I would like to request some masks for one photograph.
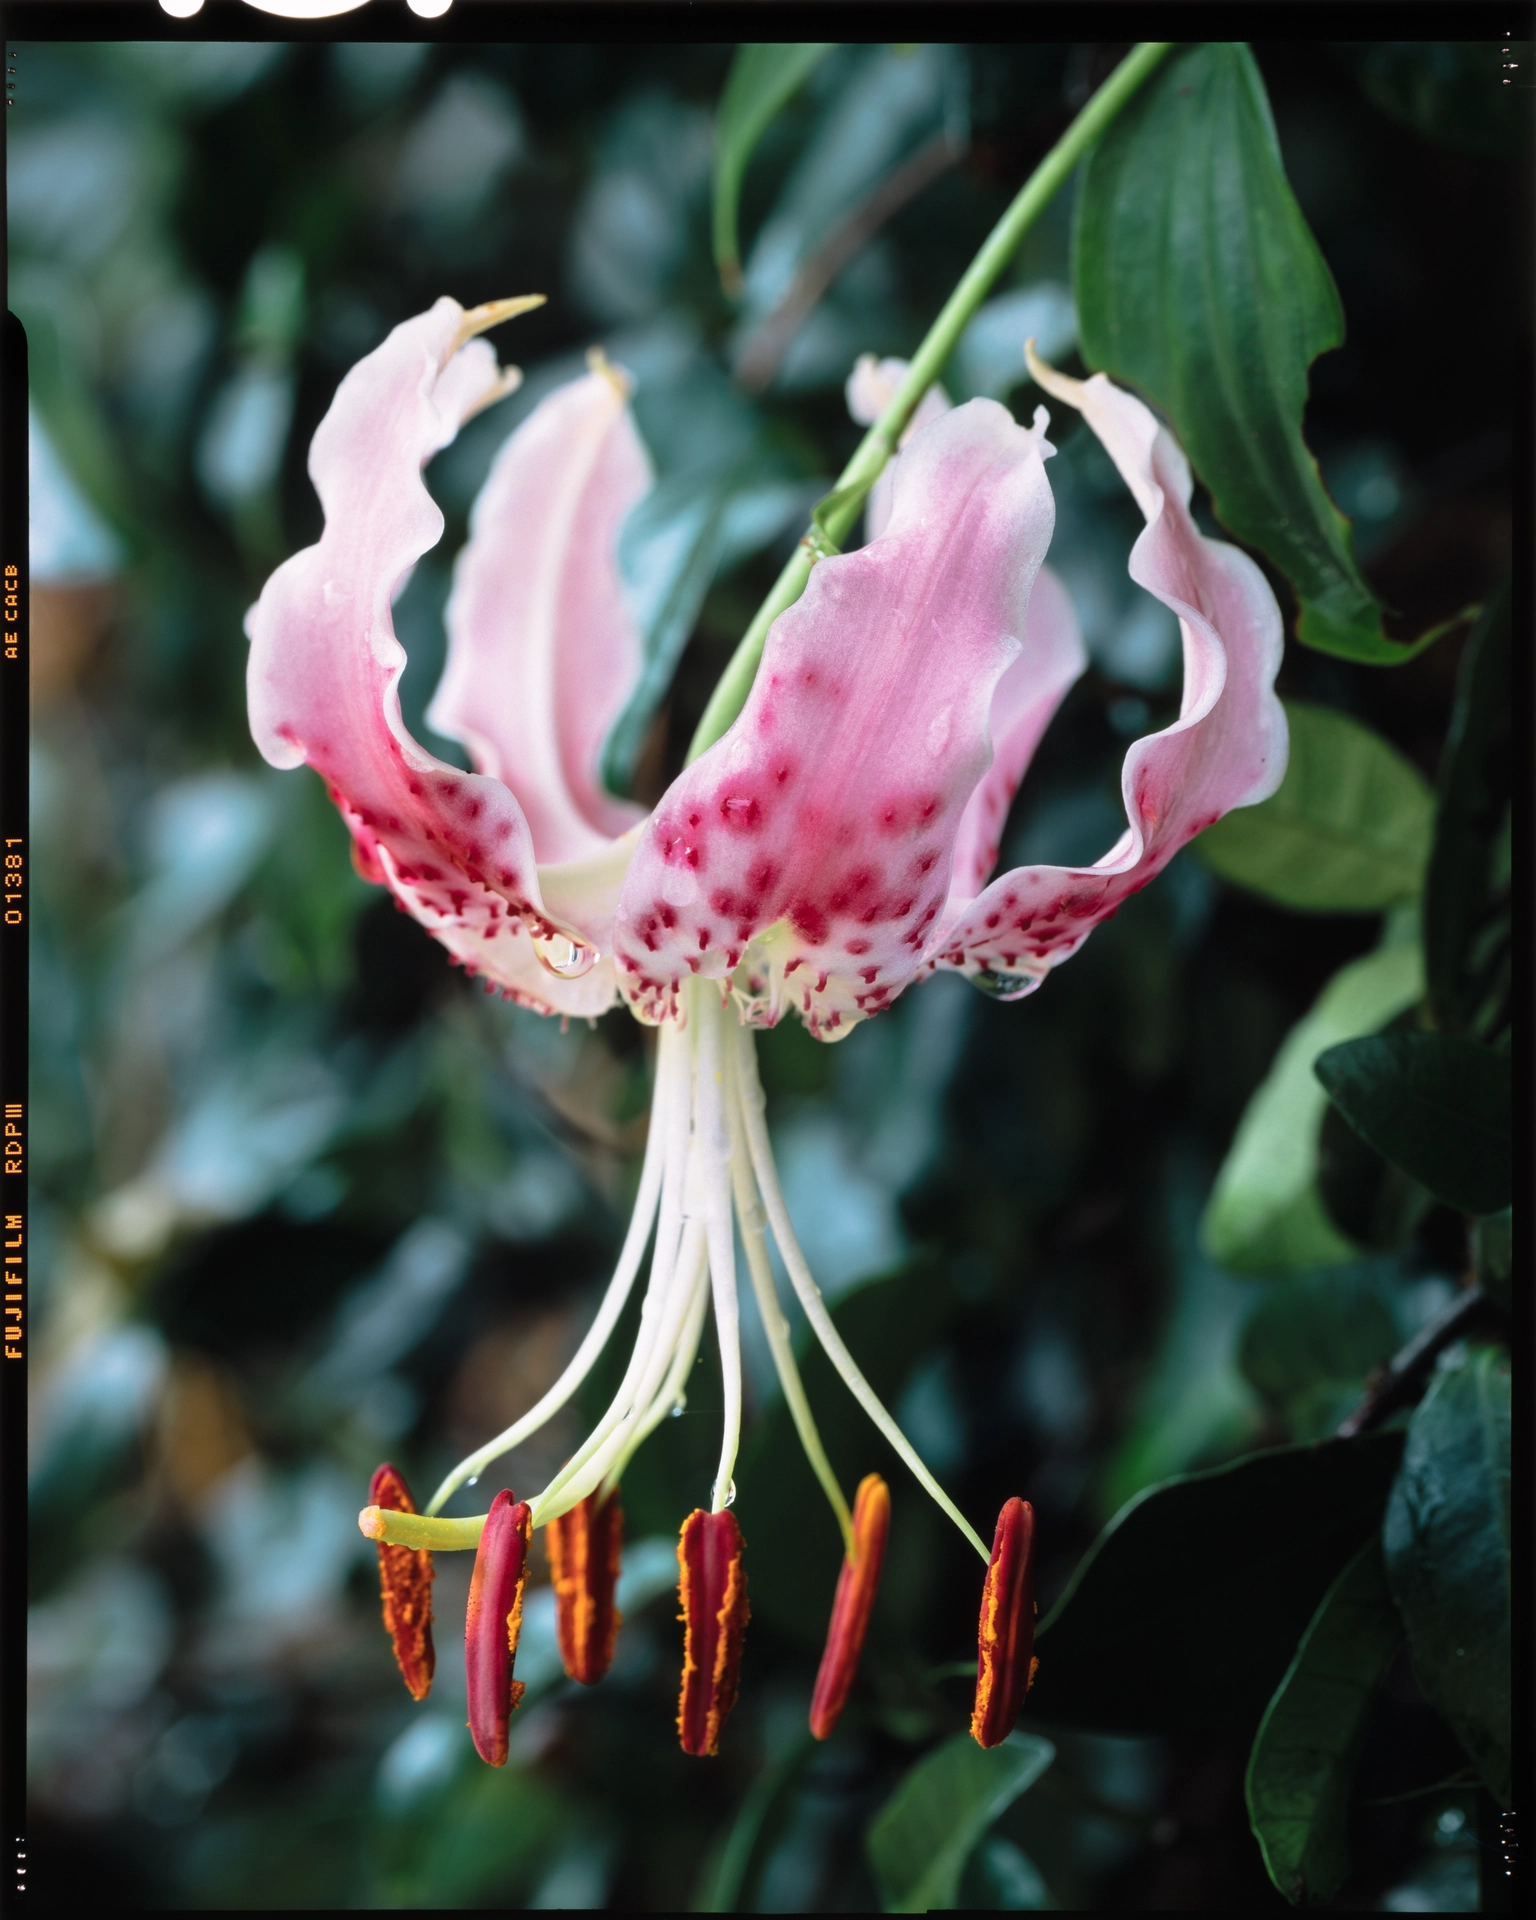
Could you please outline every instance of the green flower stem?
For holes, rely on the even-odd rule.
[[[448,1519],[369,1506],[359,1514],[359,1528],[366,1536],[382,1543],[436,1551],[473,1550],[478,1547],[487,1514]]]
[[[975,257],[916,352],[896,394],[863,439],[821,509],[821,531],[839,545],[856,520],[869,491],[888,462],[925,392],[938,376],[962,333],[1026,234],[1081,159],[1163,59],[1173,43],[1145,42],[1134,48],[1095,93],[1018,193]],[[691,764],[726,732],[745,704],[770,626],[803,592],[816,556],[811,543],[820,537],[814,528],[797,546],[742,639],[714,691],[690,745],[686,761]]]

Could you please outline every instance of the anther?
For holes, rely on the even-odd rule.
[[[434,1573],[431,1551],[381,1542],[377,1548],[383,1618],[404,1683],[414,1699],[421,1701],[429,1693],[435,1668],[435,1653],[431,1629],[432,1618],[431,1591]],[[414,1515],[417,1510],[402,1475],[388,1462],[377,1467],[370,1484],[370,1502],[375,1507]]]
[[[1000,1744],[1012,1730],[1039,1662],[1033,1656],[1035,1620],[1033,1549],[1034,1515],[1031,1505],[1016,1497],[1006,1502],[999,1516],[982,1600],[978,1638],[978,1673],[971,1732],[978,1744],[986,1749]]]
[[[498,1494],[487,1515],[476,1556],[466,1612],[465,1646],[469,1725],[477,1751],[490,1766],[502,1766],[507,1759],[509,1719],[526,1689],[512,1677],[520,1629],[531,1515],[527,1502],[516,1502],[508,1489]]]
[[[820,1741],[830,1736],[844,1707],[854,1679],[877,1588],[889,1526],[890,1502],[888,1487],[880,1475],[870,1474],[859,1484],[853,1514],[854,1553],[845,1557],[836,1591],[825,1649],[817,1676],[809,1718],[811,1733]]]
[[[677,1725],[683,1750],[690,1755],[711,1756],[717,1752],[721,1729],[735,1701],[746,1625],[750,1614],[743,1564],[744,1543],[736,1518],[727,1510],[711,1513],[696,1509],[682,1525],[679,1547],[681,1619],[685,1626],[685,1654]]]
[[[595,1685],[609,1671],[621,1617],[615,1608],[615,1591],[620,1569],[624,1517],[616,1490],[600,1503],[597,1489],[577,1505],[548,1523],[546,1538],[557,1605],[557,1633],[561,1655],[568,1677],[584,1685]]]

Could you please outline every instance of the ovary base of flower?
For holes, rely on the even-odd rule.
[[[503,1760],[528,1531],[584,1513],[588,1534],[562,1605],[571,1674],[590,1683],[608,1663],[617,1539],[588,1537],[639,1444],[679,1403],[712,1315],[725,1407],[710,1506],[685,1521],[680,1549],[689,1642],[679,1729],[688,1752],[713,1753],[735,1689],[747,1616],[745,1550],[730,1509],[742,1411],[738,1287],[751,1285],[790,1414],[844,1538],[845,1560],[814,1717],[824,1738],[852,1684],[885,1532],[869,1496],[853,1516],[814,1429],[767,1249],[771,1233],[808,1328],[885,1440],[987,1564],[974,1732],[988,1746],[1007,1735],[1027,1689],[1032,1631],[1032,1528],[1022,1501],[1005,1506],[993,1555],[880,1403],[840,1336],[795,1238],[774,1166],[751,1030],[794,1013],[818,1039],[841,1039],[940,966],[1008,999],[1031,992],[1201,828],[1272,791],[1285,767],[1284,717],[1272,689],[1282,639],[1275,600],[1253,562],[1194,526],[1184,456],[1147,408],[1103,379],[1067,381],[1032,359],[1040,385],[1081,413],[1119,469],[1147,522],[1130,555],[1131,577],[1176,613],[1183,631],[1186,686],[1177,722],[1129,749],[1122,781],[1128,830],[1093,867],[994,869],[1008,806],[1041,735],[1086,661],[1067,593],[1042,564],[1055,525],[1044,408],[1027,428],[990,400],[951,409],[937,390],[869,504],[865,547],[817,561],[801,595],[769,627],[755,680],[730,729],[677,777],[650,816],[604,792],[596,773],[603,739],[640,673],[640,641],[617,568],[618,532],[652,479],[621,373],[606,362],[547,396],[502,447],[475,508],[446,611],[448,656],[431,723],[466,746],[473,773],[425,753],[401,720],[391,595],[443,528],[420,472],[467,416],[514,385],[475,332],[519,302],[466,313],[447,298],[397,329],[348,375],[314,439],[310,467],[327,516],[321,541],[278,568],[249,617],[251,726],[268,759],[321,772],[353,836],[356,861],[473,973],[540,1012],[594,1015],[620,999],[659,1031],[650,1129],[633,1214],[611,1283],[577,1355],[538,1404],[450,1472],[421,1516],[376,1496],[359,1523],[388,1550],[476,1549],[475,1626],[466,1644],[477,1746],[494,1765]],[[531,1502],[500,1493],[487,1518],[444,1518],[445,1501],[567,1404],[615,1330],[650,1250],[638,1331],[621,1384],[595,1428]],[[882,371],[860,365],[854,411]]]

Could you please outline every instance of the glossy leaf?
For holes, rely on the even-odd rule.
[[[1498,1212],[1509,1204],[1512,1172],[1511,1106],[1512,1081],[1510,1056],[1453,1035],[1416,1031],[1373,1035],[1330,1048],[1315,1060],[1316,1076],[1351,1126],[1380,1153],[1451,1206],[1476,1215]]]
[[[1061,1724],[1108,1732],[1159,1732],[1214,1720],[1257,1718],[1283,1675],[1307,1623],[1340,1567],[1378,1527],[1401,1448],[1401,1435],[1386,1432],[1353,1440],[1271,1449],[1222,1468],[1175,1478],[1138,1496],[1102,1532],[1036,1636],[1040,1667],[1026,1706],[1026,1724]]]
[[[1324,1597],[1261,1724],[1250,1757],[1245,1784],[1249,1818],[1273,1883],[1296,1906],[1315,1906],[1329,1901],[1350,1871],[1347,1835],[1351,1784],[1378,1689],[1403,1638],[1403,1626],[1386,1585],[1380,1538],[1373,1535],[1345,1567]]]
[[[1243,1373],[1265,1400],[1284,1415],[1295,1439],[1318,1439],[1333,1431],[1359,1395],[1371,1368],[1389,1359],[1400,1344],[1400,1333],[1379,1277],[1368,1267],[1322,1269],[1280,1281],[1264,1291],[1249,1317],[1241,1336],[1240,1359]]]
[[[717,118],[715,170],[713,188],[713,232],[715,259],[726,291],[736,293],[741,281],[737,218],[742,183],[750,157],[772,120],[835,43],[748,43],[740,46],[723,90]]]
[[[885,1911],[918,1912],[955,1906],[965,1862],[989,1826],[1047,1770],[1056,1755],[1052,1743],[1038,1736],[1016,1732],[1000,1745],[984,1751],[966,1735],[957,1735],[917,1761],[869,1827],[868,1852]]]
[[[1414,1669],[1425,1695],[1446,1719],[1472,1757],[1490,1793],[1506,1808],[1511,1796],[1510,1371],[1508,1355],[1487,1347],[1474,1352],[1462,1367],[1438,1374],[1410,1422],[1402,1465],[1389,1502],[1383,1536],[1387,1578],[1407,1629]]]
[[[1202,1241],[1212,1257],[1236,1272],[1271,1272],[1344,1263],[1357,1258],[1360,1250],[1333,1225],[1317,1192],[1318,1141],[1328,1101],[1312,1070],[1317,1055],[1331,1045],[1377,1029],[1417,1001],[1423,990],[1422,958],[1415,944],[1388,944],[1339,971],[1283,1043],[1268,1076],[1251,1099],[1217,1179],[1202,1222]]]
[[[1228,530],[1264,553],[1289,578],[1300,602],[1299,639],[1321,650],[1376,664],[1399,664],[1416,650],[1386,640],[1379,607],[1358,570],[1348,522],[1329,499],[1301,433],[1310,364],[1344,339],[1343,313],[1333,279],[1286,180],[1263,80],[1249,50],[1241,43],[1205,43],[1180,54],[1160,71],[1105,136],[1085,166],[1074,216],[1074,277],[1083,355],[1090,365],[1135,385],[1167,415]]]
[[[1220,876],[1293,910],[1334,913],[1379,911],[1421,892],[1434,826],[1434,795],[1420,774],[1396,749],[1343,712],[1294,701],[1286,707],[1290,731],[1290,756],[1283,784],[1266,802],[1229,813],[1193,843],[1198,856]]]
[[[1467,1031],[1489,1038],[1509,991],[1509,925],[1512,720],[1510,701],[1511,607],[1507,583],[1490,605],[1464,652],[1440,777],[1439,807],[1425,893],[1425,943],[1429,990],[1438,1024],[1451,1031]]]

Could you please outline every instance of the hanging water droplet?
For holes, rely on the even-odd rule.
[[[674,1419],[681,1417],[685,1410],[686,1396],[681,1395],[670,1410],[670,1417]]]
[[[1016,998],[1027,992],[1032,984],[1032,978],[1029,974],[1004,972],[985,967],[968,976],[972,985],[990,997],[1005,999]]]
[[[728,1485],[722,1505],[723,1508],[729,1508],[735,1503],[737,1492],[733,1478]]]
[[[561,934],[540,935],[535,933],[531,938],[538,959],[547,970],[559,977],[569,978],[584,975],[596,964],[598,953],[595,948]]]
[[[465,1484],[468,1487],[473,1487],[477,1485],[479,1481],[479,1475],[477,1474],[469,1477]]]

